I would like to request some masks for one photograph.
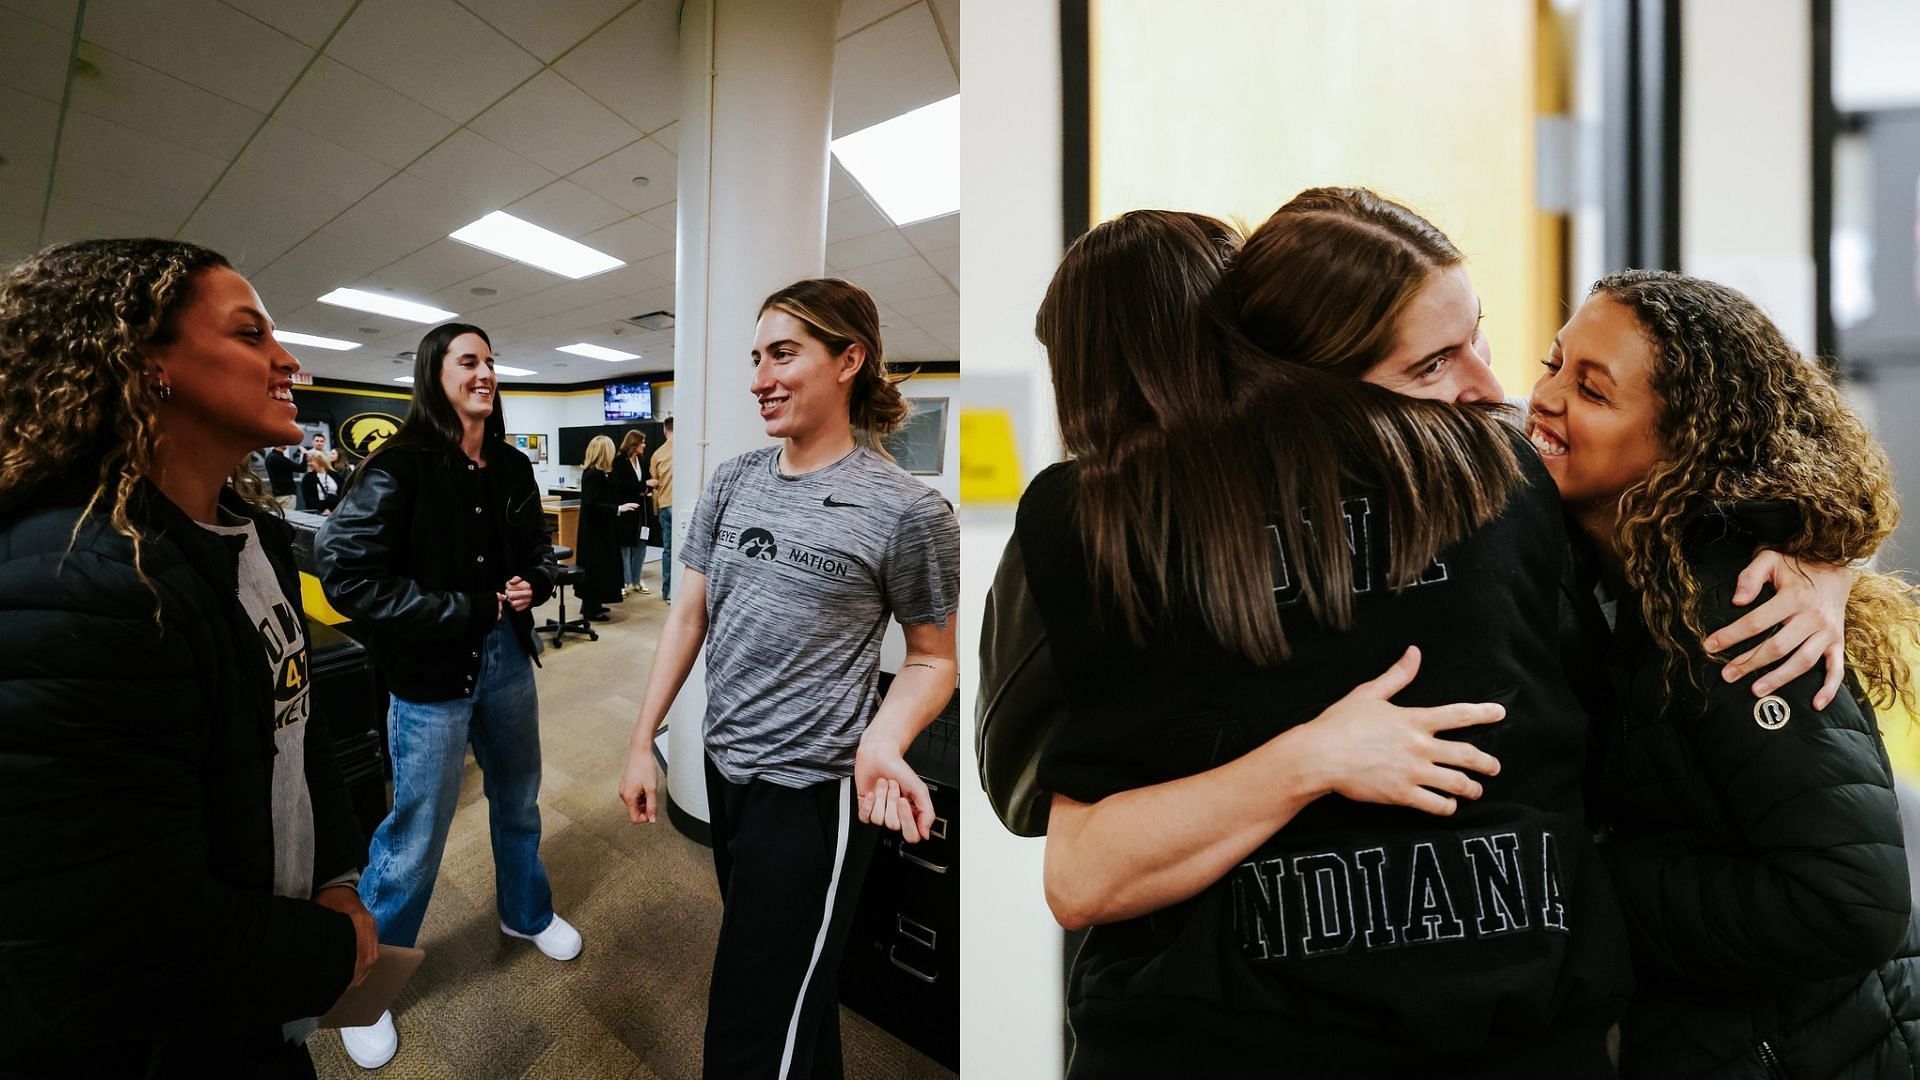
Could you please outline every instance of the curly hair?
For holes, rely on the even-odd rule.
[[[106,239],[71,242],[46,248],[0,277],[0,426],[9,436],[0,449],[0,510],[15,508],[53,479],[91,476],[95,484],[81,523],[104,501],[111,526],[133,543],[136,569],[140,566],[142,531],[129,515],[129,505],[142,478],[151,474],[160,426],[160,402],[147,348],[172,342],[179,313],[191,302],[195,273],[231,265],[219,253],[188,243],[158,239]],[[278,508],[264,496],[257,476],[242,463],[234,470],[234,488],[256,506]]]
[[[1692,643],[1707,636],[1698,611],[1701,589],[1683,552],[1690,526],[1703,516],[1761,499],[1786,502],[1799,513],[1795,534],[1769,545],[1810,562],[1838,564],[1870,557],[1894,530],[1899,513],[1887,457],[1859,420],[1847,409],[1828,375],[1815,361],[1799,352],[1751,300],[1726,286],[1665,271],[1635,270],[1607,276],[1592,289],[1630,309],[1657,354],[1650,382],[1661,403],[1655,427],[1668,452],[1646,477],[1621,493],[1618,528],[1627,581],[1639,593],[1647,628],[1668,656],[1668,684],[1674,685]],[[1917,589],[1891,574],[1857,573],[1846,611],[1846,653],[1874,705],[1915,704],[1901,643],[1920,636]]]

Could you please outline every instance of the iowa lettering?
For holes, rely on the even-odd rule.
[[[1560,868],[1554,835],[1542,831],[1536,843],[1524,843],[1519,833],[1501,832],[1444,842],[1423,841],[1389,850],[1384,847],[1310,853],[1253,860],[1240,864],[1231,875],[1234,922],[1246,958],[1263,961],[1425,945],[1468,938],[1488,938],[1536,929],[1567,933]]]
[[[1369,593],[1384,579],[1389,560],[1384,538],[1376,552],[1375,543],[1374,512],[1368,497],[1355,497],[1343,500],[1342,509],[1352,568],[1351,592],[1357,595]],[[1272,547],[1275,604],[1284,607],[1297,603],[1302,598],[1302,585],[1292,573],[1282,534],[1277,526],[1268,526]],[[1448,571],[1444,563],[1436,558],[1408,588],[1448,581]],[[1300,520],[1310,529],[1314,528],[1311,518],[1303,507]]]

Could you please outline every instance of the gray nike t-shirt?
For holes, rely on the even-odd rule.
[[[721,465],[703,491],[685,541],[676,535],[680,562],[707,577],[707,751],[724,777],[738,784],[756,778],[791,788],[834,781],[851,774],[859,738],[878,705],[877,679],[883,631],[890,615],[904,625],[947,624],[958,603],[958,532],[953,510],[940,495],[870,449],[858,448],[833,464],[797,477],[780,475],[778,446],[741,455]]]

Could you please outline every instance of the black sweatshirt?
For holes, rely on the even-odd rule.
[[[1515,440],[1527,481],[1496,521],[1444,552],[1412,588],[1386,588],[1388,530],[1379,493],[1356,485],[1347,493],[1345,530],[1356,553],[1353,630],[1332,633],[1285,596],[1286,552],[1276,550],[1276,581],[1249,584],[1279,594],[1292,660],[1265,670],[1224,652],[1195,624],[1165,626],[1144,649],[1101,627],[1075,522],[1071,463],[1042,472],[1022,499],[1015,536],[1070,715],[1050,733],[1036,765],[1037,788],[1085,802],[1201,772],[1236,758],[1318,713],[1417,644],[1424,654],[1419,678],[1394,700],[1402,706],[1497,700],[1508,717],[1464,736],[1501,760],[1502,772],[1451,818],[1326,796],[1308,807],[1226,877],[1190,900],[1134,920],[1094,928],[1074,965],[1068,1004],[1078,1043],[1070,1076],[1163,1075],[1167,1070],[1278,1071],[1290,1076],[1408,1075],[1433,1068],[1479,1076],[1610,1076],[1603,1035],[1622,1010],[1628,978],[1619,913],[1584,820],[1582,785],[1589,721],[1564,676],[1555,633],[1566,540],[1557,493],[1538,460]]]

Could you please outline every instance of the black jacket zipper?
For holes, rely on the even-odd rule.
[[[1766,1068],[1769,1076],[1783,1080],[1787,1080],[1787,1074],[1781,1065],[1778,1057],[1768,1041],[1763,1041],[1758,1044],[1758,1053],[1763,1064]]]

